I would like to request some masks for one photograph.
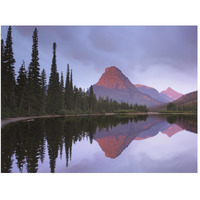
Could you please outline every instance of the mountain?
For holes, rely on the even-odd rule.
[[[175,124],[172,124],[168,129],[162,132],[162,133],[168,135],[166,136],[171,137],[175,134],[183,130],[185,130],[179,126]]]
[[[196,91],[183,95],[178,99],[172,102],[174,104],[177,106],[197,106],[197,91]],[[155,111],[166,110],[167,106],[167,104],[161,104],[163,105],[155,106],[151,107],[150,110],[151,111]]]
[[[103,97],[108,97],[119,102],[126,102],[130,104],[134,104],[145,105],[148,107],[162,104],[160,102],[145,94],[144,94],[138,90],[137,89],[130,81],[117,67],[113,66],[106,68],[105,71],[100,78],[98,82],[94,85],[93,86],[94,93],[96,94],[97,100],[100,96]]]
[[[191,120],[192,123],[188,125],[188,120],[181,120],[183,122],[181,126],[177,125],[176,122],[174,124],[170,124],[166,119],[164,116],[153,116],[149,117],[145,120],[134,121],[128,120],[130,121],[124,124],[120,123],[112,127],[106,128],[97,129],[97,130],[93,138],[98,144],[101,148],[102,150],[105,154],[105,156],[113,159],[117,157],[130,145],[132,141],[135,141],[144,140],[155,136],[161,132],[169,137],[171,137],[177,133],[185,129],[184,127],[190,128],[194,120]],[[180,123],[179,119],[178,123]]]
[[[170,125],[166,122],[164,118],[163,119],[155,116],[146,119],[146,121],[136,121],[138,122],[130,121],[125,124],[118,124],[117,126],[113,127],[108,130],[107,128],[102,128],[101,130],[97,130],[94,136],[94,140],[97,141],[102,150],[105,152],[105,156],[113,159],[120,155],[123,151],[123,150],[127,148],[132,141],[139,136],[139,138],[146,139],[144,138],[152,137],[159,133],[159,130],[164,127],[166,127],[164,130],[168,128]],[[167,125],[163,126],[163,121]]]
[[[174,101],[180,98],[183,94],[182,94],[178,92],[177,92],[170,87],[168,87],[168,88],[160,93],[167,95],[171,100],[172,101]]]
[[[152,98],[163,103],[167,103],[171,101],[171,100],[167,95],[163,93],[159,93],[156,89],[148,86],[139,84],[135,84],[134,86],[141,92],[148,95]]]
[[[189,103],[193,103],[197,102],[197,91],[195,91],[190,93],[189,93],[182,96],[178,99],[172,102],[175,104],[178,105],[184,105]]]
[[[112,66],[105,69],[105,73],[104,73],[96,84],[96,86],[105,87],[105,88],[114,89],[116,88],[121,89],[131,89],[137,91],[137,90],[134,86],[129,80],[117,67],[113,66]]]

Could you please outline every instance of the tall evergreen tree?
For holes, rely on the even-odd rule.
[[[72,70],[71,68],[70,81],[70,87],[72,91],[73,89],[73,81]]]
[[[74,110],[77,111],[78,111],[79,105],[79,92],[77,87],[75,85],[74,88],[74,96],[73,100],[74,104]]]
[[[1,102],[3,107],[5,107],[5,103],[6,91],[7,75],[7,69],[5,65],[4,64],[4,42],[2,38],[1,41],[1,94],[2,92],[1,98]]]
[[[18,115],[21,115],[22,113],[22,109],[24,111],[25,109],[26,104],[25,106],[26,93],[27,79],[27,73],[25,68],[25,64],[24,60],[19,70],[19,74],[17,78],[16,92],[17,102],[18,111]],[[24,114],[26,113],[23,113],[23,115]]]
[[[5,70],[7,69],[3,67],[4,63],[4,47],[5,49],[4,45],[4,41],[5,40],[1,39],[1,74],[2,76],[1,81],[3,77],[4,78],[5,81],[5,78],[3,76],[3,73],[5,75],[7,70]]]
[[[51,72],[49,80],[48,92],[47,99],[47,108],[49,113],[57,114],[60,110],[60,106],[61,106],[59,102],[60,93],[59,76],[58,72],[57,72],[56,55],[56,44],[54,41],[53,46],[53,55],[51,68]]]
[[[61,72],[61,76],[60,87],[60,99],[61,109],[64,109],[64,85],[63,72]]]
[[[27,80],[27,113],[30,117],[32,110],[32,105],[34,101],[35,97],[34,96],[34,88],[32,78],[32,68],[31,70],[30,65],[28,69]]]
[[[4,41],[5,40],[1,39],[1,65],[3,63],[4,49]]]
[[[28,79],[29,102],[28,111],[29,115],[34,114],[40,114],[41,110],[42,101],[41,96],[41,81],[39,63],[38,40],[38,33],[37,28],[35,28],[33,34],[32,38],[33,40],[32,51],[32,55],[31,53],[32,58],[29,66]]]
[[[93,86],[91,84],[89,95],[89,100],[88,98],[89,104],[89,109],[90,109],[94,112],[95,111],[96,101],[97,103],[96,99],[96,95],[95,95],[93,90]]]
[[[41,94],[42,100],[42,109],[41,109],[43,114],[44,112],[45,114],[46,106],[46,73],[44,69],[43,69],[41,73],[41,82],[42,96]]]
[[[70,104],[70,77],[69,64],[67,64],[67,73],[66,77],[65,90],[65,107],[68,111],[69,110],[71,109]]]
[[[69,97],[69,105],[72,110],[74,107],[74,100],[73,102],[74,97],[73,84],[73,78],[72,74],[72,70],[71,68],[70,78],[70,82],[69,95],[70,99]]]
[[[8,108],[12,110],[14,109],[15,99],[15,85],[16,87],[15,75],[14,64],[15,62],[13,50],[12,44],[13,46],[12,37],[12,29],[10,25],[7,32],[7,34],[6,43],[4,49],[3,46],[3,40],[1,46],[1,47],[3,50],[2,59],[3,57],[2,70],[2,83],[3,81],[2,87],[2,91],[3,101],[4,105],[8,106]]]

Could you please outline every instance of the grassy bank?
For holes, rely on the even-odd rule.
[[[164,113],[169,114],[170,113],[183,114],[189,114],[187,113],[193,114],[197,114],[197,112],[193,111],[175,111],[165,110],[161,110],[163,111],[159,111],[159,113]]]

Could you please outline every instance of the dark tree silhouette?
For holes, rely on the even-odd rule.
[[[63,72],[61,72],[61,76],[60,87],[60,105],[62,111],[64,108],[64,85]]]
[[[56,44],[54,41],[53,46],[53,55],[51,68],[51,72],[49,80],[48,90],[47,99],[47,109],[49,113],[58,114],[61,108],[60,101],[60,90],[59,79],[59,75],[57,71],[56,56]]]
[[[25,63],[24,60],[19,70],[19,74],[17,78],[16,93],[17,101],[18,113],[19,117],[21,115],[25,115],[26,103],[26,97],[27,77],[27,73],[25,67]]]
[[[67,72],[66,76],[65,91],[65,108],[68,110],[72,109],[71,108],[70,102],[71,100],[70,85],[70,77],[69,64],[67,64]]]
[[[41,92],[41,81],[39,63],[38,40],[38,33],[37,28],[35,28],[33,33],[32,40],[33,38],[32,52],[31,57],[32,55],[31,61],[29,66],[28,75],[28,94],[27,94],[29,98],[28,101],[28,115],[33,115],[31,114],[39,115],[41,110],[42,103]]]
[[[167,110],[171,111],[175,111],[176,109],[176,105],[170,102],[171,103],[167,104]]]
[[[42,103],[42,108],[41,106],[42,110],[41,108],[42,113],[45,113],[46,109],[46,73],[44,69],[43,69],[41,73],[41,87],[42,91],[41,89],[42,95],[41,93]]]
[[[7,32],[7,35],[5,47],[2,40],[1,42],[1,46],[2,52],[1,56],[2,62],[1,60],[2,66],[2,70],[1,68],[2,75],[1,73],[2,81],[2,104],[8,108],[10,110],[14,112],[15,106],[15,88],[16,84],[15,77],[14,62],[15,64],[14,54],[12,44],[13,46],[12,37],[12,29],[10,25]]]
[[[94,113],[95,109],[96,103],[97,102],[96,98],[96,94],[95,96],[93,89],[93,87],[91,84],[89,95],[89,109],[91,109]]]

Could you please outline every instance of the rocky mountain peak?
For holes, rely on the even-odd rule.
[[[106,68],[105,71],[96,84],[98,86],[99,86],[111,89],[117,88],[118,89],[134,89],[136,90],[135,86],[131,83],[127,77],[116,67],[114,66],[113,66]]]
[[[183,94],[182,94],[178,92],[177,92],[170,87],[167,88],[167,89],[161,92],[161,93],[165,94],[173,101],[181,97]]]
[[[120,72],[121,72],[117,67],[113,66],[109,67],[108,66],[105,70],[105,72],[111,71],[114,72],[116,71],[117,73],[117,71]]]

